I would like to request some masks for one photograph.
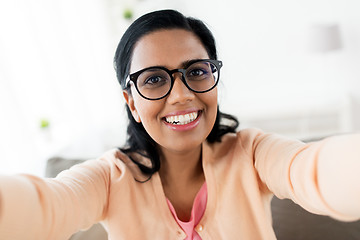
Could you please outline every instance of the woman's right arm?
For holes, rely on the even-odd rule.
[[[98,159],[87,161],[59,174],[55,179],[45,179],[30,175],[0,176],[0,239],[22,239],[33,240],[49,239],[53,240],[58,239],[67,239],[76,231],[87,228],[96,222],[101,221],[106,213],[110,181],[110,173],[112,169],[107,159]]]

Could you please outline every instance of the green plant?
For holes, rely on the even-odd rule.
[[[49,120],[45,119],[41,119],[40,122],[40,127],[41,129],[45,129],[49,127],[50,123]]]
[[[132,9],[125,9],[123,13],[123,17],[128,20],[131,20],[133,17],[133,13]]]

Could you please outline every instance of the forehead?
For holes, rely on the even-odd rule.
[[[154,66],[163,66],[169,68],[179,68],[181,63],[193,59],[204,59],[209,57],[205,48],[198,37],[192,32],[180,29],[172,29],[170,30],[161,30],[150,33],[142,37],[136,44],[133,51],[130,72],[134,72],[147,67]]]

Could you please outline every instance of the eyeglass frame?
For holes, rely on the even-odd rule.
[[[181,74],[181,80],[188,89],[196,93],[204,93],[210,91],[216,87],[219,81],[220,77],[220,70],[223,65],[222,61],[220,60],[208,59],[197,59],[195,60],[189,61],[185,68],[180,69],[176,69],[170,70],[162,66],[153,66],[142,69],[134,73],[128,75],[128,77],[125,84],[126,88],[124,89],[129,89],[130,80],[134,83],[136,89],[140,96],[148,100],[159,100],[169,95],[174,85],[175,79],[173,75],[175,73],[180,72]],[[153,68],[164,70],[170,77],[171,82],[170,87],[168,91],[164,96],[157,98],[150,98],[143,95],[138,88],[137,83],[138,78],[140,74],[150,69],[155,69]],[[214,64],[217,69],[218,73],[218,76],[214,85],[209,89],[202,91],[197,91],[192,89],[187,83],[185,79],[185,75],[187,68],[193,64],[198,62],[202,62],[203,61],[209,62],[213,64]]]

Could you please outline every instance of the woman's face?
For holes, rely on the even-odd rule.
[[[173,88],[168,96],[159,100],[148,100],[141,97],[132,83],[131,85],[131,96],[124,90],[124,96],[135,120],[142,123],[145,129],[148,133],[159,145],[162,151],[166,150],[180,153],[192,150],[199,147],[209,134],[213,127],[216,118],[217,110],[217,88],[205,93],[195,93],[188,89],[181,80],[181,73],[174,73],[175,80]],[[183,64],[189,60],[209,58],[207,52],[197,36],[190,32],[185,30],[173,29],[175,30],[161,30],[150,33],[141,38],[136,44],[134,50],[130,70],[130,74],[142,69],[153,66],[162,66],[168,68],[169,70],[183,68]],[[177,121],[182,118],[187,119],[180,124],[172,124],[173,121]]]

